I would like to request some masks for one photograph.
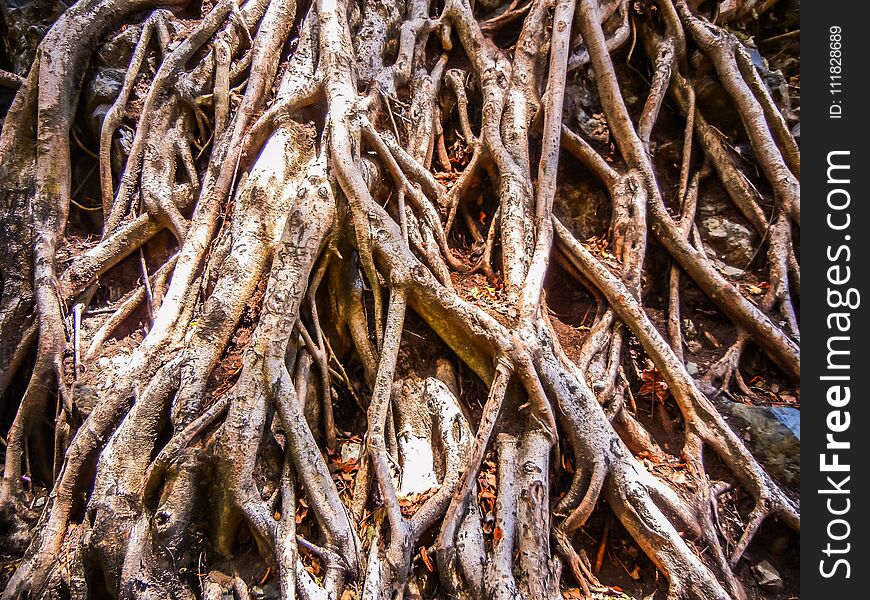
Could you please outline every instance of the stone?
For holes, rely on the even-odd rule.
[[[725,277],[730,280],[739,279],[745,274],[743,269],[729,265],[717,258],[711,256],[709,258],[712,265]]]
[[[777,570],[766,560],[762,560],[752,568],[755,578],[762,590],[769,592],[781,592],[784,588],[784,584]]]
[[[117,96],[123,84],[125,73],[124,69],[107,68],[96,70],[93,78],[89,83],[84,93],[86,101],[86,110],[91,110],[99,104],[111,104]]]
[[[99,67],[107,67],[116,69],[125,70],[128,66],[136,45],[139,40],[142,29],[142,25],[132,25],[115,34],[97,50],[96,63]]]
[[[60,0],[6,0],[6,8],[8,12],[4,9],[4,34],[0,40],[9,62],[4,68],[22,76],[26,76],[35,57],[37,48],[42,39],[59,16],[68,8],[68,4]]]
[[[84,113],[88,115],[87,124],[90,135],[94,140],[98,140],[103,121],[105,116],[121,89],[124,78],[124,70],[109,68],[102,68],[92,72],[93,76],[85,85],[82,95]]]
[[[703,240],[729,265],[741,269],[745,268],[752,260],[756,252],[757,241],[755,233],[741,223],[736,222],[724,215],[716,215],[706,217],[700,220],[699,227]]]
[[[800,482],[800,411],[792,407],[778,406],[753,406],[721,399],[719,404],[726,419],[737,435],[745,439],[747,434],[749,448],[771,475],[786,485],[798,486]]]
[[[359,461],[361,453],[361,444],[354,442],[346,442],[341,447],[341,459],[342,463],[350,463]]]
[[[686,365],[687,372],[692,376],[696,376],[699,372],[699,368],[697,364],[693,362],[687,362]]]
[[[688,340],[692,340],[696,339],[697,335],[697,330],[693,321],[688,318],[684,318],[682,322],[683,332],[684,338]]]
[[[258,585],[254,585],[250,590],[250,594],[252,598],[265,598],[265,592],[263,588]]]
[[[99,396],[98,391],[94,387],[77,382],[75,385],[73,397],[75,408],[81,416],[85,417],[91,413],[99,401]]]

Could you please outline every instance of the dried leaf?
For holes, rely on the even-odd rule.
[[[495,527],[493,531],[493,542],[496,543],[500,541],[503,537],[503,532],[501,528],[499,527]]]
[[[435,570],[430,558],[425,547],[421,545],[420,549],[421,557],[427,569],[432,574]]]
[[[656,369],[647,369],[641,372],[641,379],[645,382],[638,391],[638,395],[643,396],[650,396],[654,394],[659,401],[663,402],[670,397],[670,391],[666,383]]]

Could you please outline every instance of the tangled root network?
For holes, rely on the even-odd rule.
[[[799,504],[722,417],[723,405],[761,393],[755,371],[799,394],[799,158],[795,96],[761,53],[750,34],[783,3],[755,0],[246,0],[77,0],[48,29],[26,74],[3,73],[1,85],[17,89],[0,132],[0,391],[3,395],[4,464],[0,504],[6,598],[279,598],[330,599],[603,597],[620,593],[600,565],[612,538],[632,547],[649,599],[745,599],[754,594],[742,573],[761,528],[799,531]],[[748,265],[718,255],[700,221],[715,198],[727,222],[755,240]],[[109,77],[109,91],[96,95],[94,79]],[[716,323],[699,337],[695,324]]]

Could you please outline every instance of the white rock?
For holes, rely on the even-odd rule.
[[[348,463],[356,461],[359,461],[361,453],[361,444],[354,442],[346,442],[341,447],[341,461],[344,463]]]
[[[754,574],[759,585],[763,590],[771,592],[777,592],[783,590],[784,584],[777,570],[766,560],[763,560],[753,567]]]

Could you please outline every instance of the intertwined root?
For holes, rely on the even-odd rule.
[[[103,219],[100,239],[61,267],[57,257],[73,202],[69,135],[74,125],[78,75],[89,65],[90,51],[117,21],[150,6],[142,0],[82,0],[57,20],[7,116],[0,140],[4,235],[11,237],[0,306],[1,391],[33,355],[31,376],[7,436],[0,518],[20,541],[32,515],[22,511],[46,413],[55,416],[45,478],[53,486],[22,561],[5,588],[3,598],[112,594],[124,598],[248,594],[249,535],[282,597],[391,599],[433,584],[415,564],[437,574],[442,595],[465,598],[557,598],[563,585],[579,585],[588,596],[602,587],[575,538],[603,500],[669,583],[668,598],[744,598],[745,590],[732,572],[767,516],[799,530],[799,509],[727,425],[683,365],[680,277],[689,277],[735,325],[738,341],[708,370],[704,388],[750,392],[740,374],[740,356],[754,343],[793,381],[799,379],[798,278],[792,232],[799,227],[799,153],[783,117],[737,37],[682,0],[630,5],[627,1],[533,0],[525,4],[316,0],[309,6],[275,0],[222,0],[183,31],[169,5],[142,17],[120,88],[101,125],[96,155]],[[770,286],[756,305],[710,262],[694,223],[702,180],[715,174],[742,215],[765,239]],[[682,417],[683,459],[694,490],[675,489],[648,471],[635,455],[664,460],[669,456],[632,410],[633,338],[650,360]],[[573,154],[610,195],[609,252],[592,252],[553,214],[561,149]],[[705,59],[732,100],[777,203],[772,216],[760,209],[759,194],[703,111],[694,91]],[[598,299],[599,308],[580,348],[564,348],[547,305],[545,284],[553,256]],[[705,470],[704,450],[712,450],[755,503],[742,534],[727,556],[714,518],[719,487]],[[651,159],[653,132],[669,95],[684,117],[675,220]],[[653,323],[642,298],[650,233],[670,257],[668,340]],[[653,70],[649,95],[634,120],[612,55],[631,39]],[[600,113],[614,147],[606,159],[596,142],[574,131],[583,104],[570,97],[580,86]],[[100,278],[132,264],[138,279],[112,304],[99,294]],[[489,277],[495,302],[475,302],[466,281],[478,268]],[[343,427],[365,434],[358,458],[338,460]],[[553,484],[565,449],[573,455],[574,477],[564,493]],[[481,470],[495,477],[491,510],[479,510]],[[461,388],[455,358],[485,385],[486,394]],[[116,161],[116,132],[124,124],[135,127],[126,155]],[[747,0],[718,15],[738,25],[756,3]],[[135,340],[123,328],[144,313],[147,333]],[[466,231],[478,251],[469,258],[457,240]],[[131,342],[113,352],[106,342],[114,338]]]

